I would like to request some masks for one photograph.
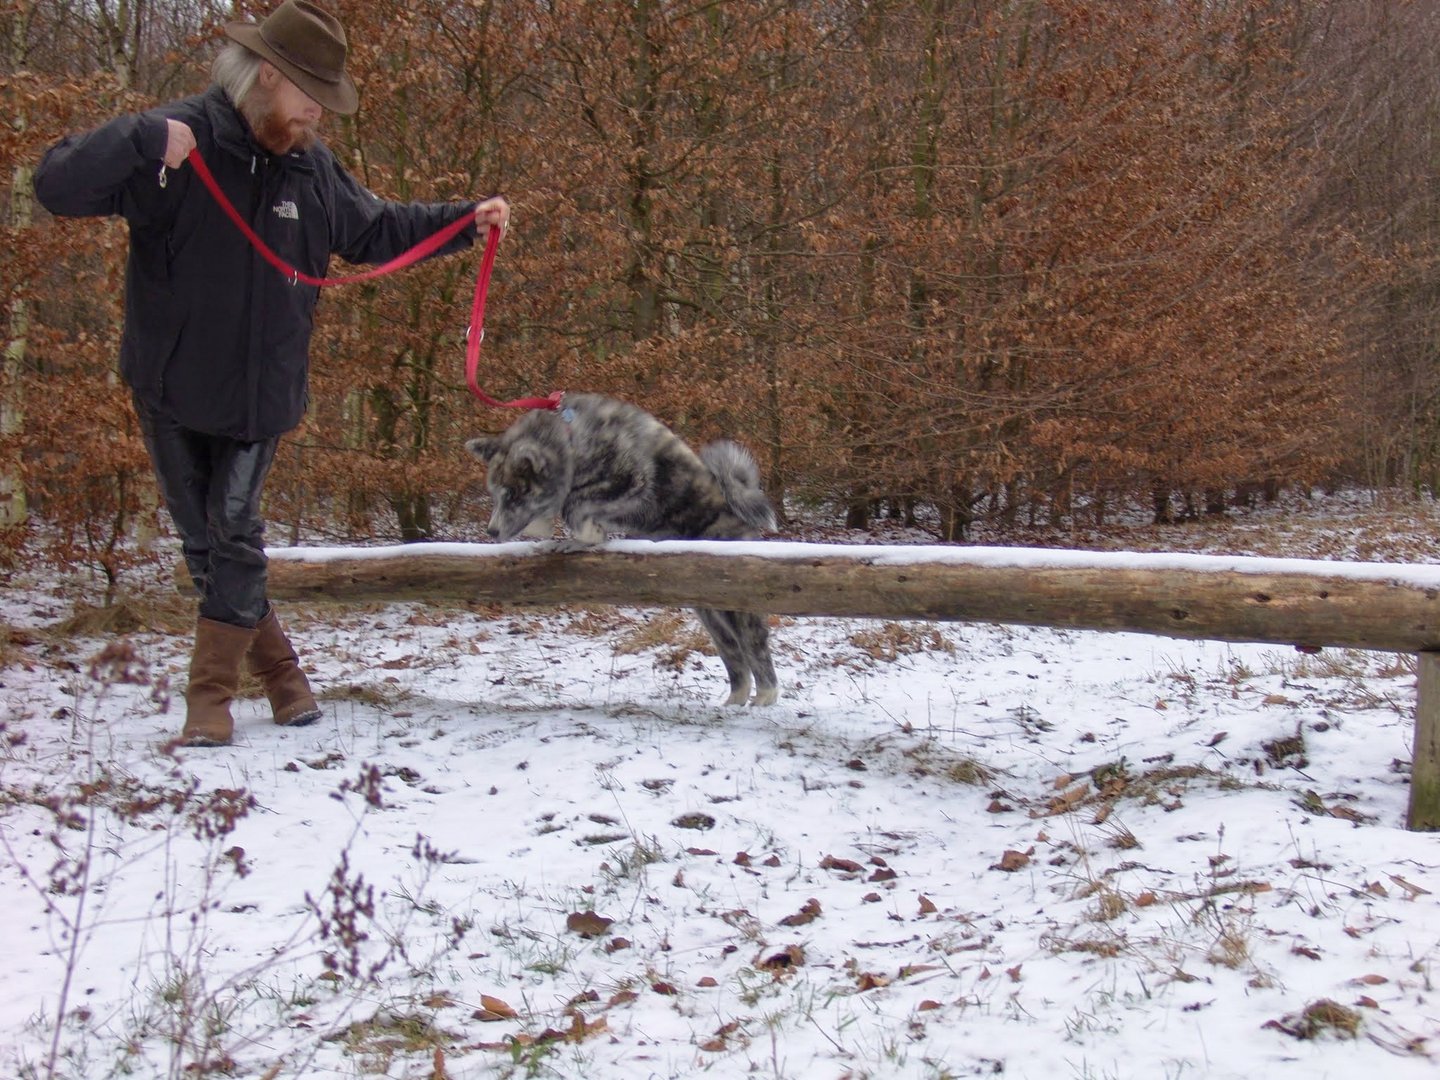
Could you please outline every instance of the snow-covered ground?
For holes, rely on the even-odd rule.
[[[775,621],[782,701],[771,709],[719,708],[724,676],[691,615],[628,609],[500,614],[478,605],[290,605],[281,611],[320,691],[326,717],[309,729],[275,729],[253,695],[240,703],[234,747],[173,751],[188,644],[183,603],[167,594],[168,565],[135,579],[143,625],[64,623],[99,587],[31,565],[8,576],[0,619],[0,893],[0,1075],[332,1077],[1115,1077],[1434,1077],[1440,1045],[1440,836],[1404,831],[1415,675],[1407,657],[993,626],[816,619]],[[1327,506],[1271,509],[1225,524],[1109,535],[1110,548],[1439,563],[1440,518],[1429,504],[1389,514],[1341,499]]]

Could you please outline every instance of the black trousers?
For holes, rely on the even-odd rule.
[[[262,489],[278,448],[278,437],[252,443],[187,430],[149,407],[136,396],[134,402],[139,424],[165,503],[181,539],[184,559],[201,598],[199,616],[242,627],[254,627],[267,614],[267,558],[263,549],[264,524],[260,511]]]

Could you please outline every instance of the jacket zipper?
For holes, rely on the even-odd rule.
[[[263,275],[268,269],[257,252],[251,251],[252,269],[247,282],[251,315],[246,353],[245,382],[247,404],[246,429],[241,437],[248,441],[253,440],[259,427],[259,389],[263,365],[264,300],[266,293],[263,282]],[[251,176],[258,178],[252,186],[251,226],[262,238],[266,237],[264,212],[270,176],[269,160],[251,154]]]

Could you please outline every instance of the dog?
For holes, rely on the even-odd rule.
[[[498,436],[470,439],[465,448],[486,466],[486,482],[494,507],[486,532],[503,542],[521,535],[548,538],[558,517],[579,545],[600,543],[608,531],[650,539],[752,539],[776,526],[775,512],[761,488],[757,464],[747,450],[728,439],[710,443],[697,452],[654,416],[629,403],[599,394],[566,394],[557,410],[532,410]],[[727,672],[730,692],[725,705],[745,704],[754,688],[753,705],[771,705],[779,698],[766,615],[699,608],[694,610],[714,642]]]

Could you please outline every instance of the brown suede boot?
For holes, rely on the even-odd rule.
[[[246,657],[249,671],[261,681],[272,710],[274,723],[285,726],[303,726],[319,719],[322,714],[291,645],[272,608],[257,626],[254,640]]]
[[[255,635],[254,630],[200,617],[196,624],[195,640],[186,692],[186,720],[180,739],[182,745],[194,747],[211,747],[229,745],[233,733],[233,718],[229,709],[239,684],[242,663]]]

